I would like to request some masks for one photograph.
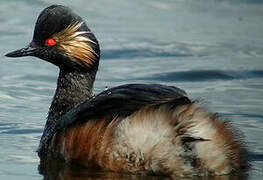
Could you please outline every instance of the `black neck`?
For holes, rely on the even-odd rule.
[[[96,70],[87,71],[87,72],[72,71],[68,71],[60,70],[59,76],[57,82],[57,87],[52,103],[50,107],[49,112],[44,131],[39,144],[38,153],[40,157],[46,155],[48,150],[49,142],[56,131],[57,126],[57,122],[61,116],[62,116],[71,109],[85,100],[92,96],[93,86],[96,74]]]
[[[59,76],[57,82],[57,88],[51,105],[49,111],[48,118],[49,122],[50,120],[55,121],[75,106],[92,96],[93,85],[95,78],[96,75],[96,71],[82,72],[77,71],[71,72],[60,70]]]

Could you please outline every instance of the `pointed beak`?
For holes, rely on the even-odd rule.
[[[30,45],[26,47],[18,50],[13,51],[5,55],[5,56],[10,57],[16,57],[29,56],[33,56],[35,53],[37,49],[38,48],[33,47]]]

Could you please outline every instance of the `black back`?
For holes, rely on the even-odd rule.
[[[174,106],[191,103],[191,101],[186,97],[186,93],[182,90],[178,88],[172,86],[168,86],[157,84],[125,84],[127,85],[118,86],[104,91],[97,95],[92,97],[71,110],[67,113],[58,121],[59,125],[59,129],[67,127],[72,125],[76,123],[80,123],[85,122],[91,119],[95,119],[104,118],[110,119],[117,117],[125,117],[130,115],[144,106],[151,105],[158,105],[168,103],[172,104]]]

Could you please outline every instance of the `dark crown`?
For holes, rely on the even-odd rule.
[[[99,44],[96,38],[81,17],[76,14],[69,8],[61,5],[53,5],[44,9],[40,14],[37,20],[32,41],[28,47],[6,54],[10,57],[31,56],[35,56],[50,62],[62,68],[67,69],[86,69],[97,70],[100,57],[100,51]]]

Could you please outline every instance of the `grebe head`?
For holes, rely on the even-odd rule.
[[[100,54],[100,50],[98,42],[96,38],[81,17],[76,14],[70,9],[61,5],[53,5],[48,7],[41,12],[38,18],[36,23],[32,42],[26,47],[12,52],[5,55],[11,57],[34,56],[40,58],[49,62],[59,67],[60,69],[85,71],[90,70],[97,70],[99,62]]]

